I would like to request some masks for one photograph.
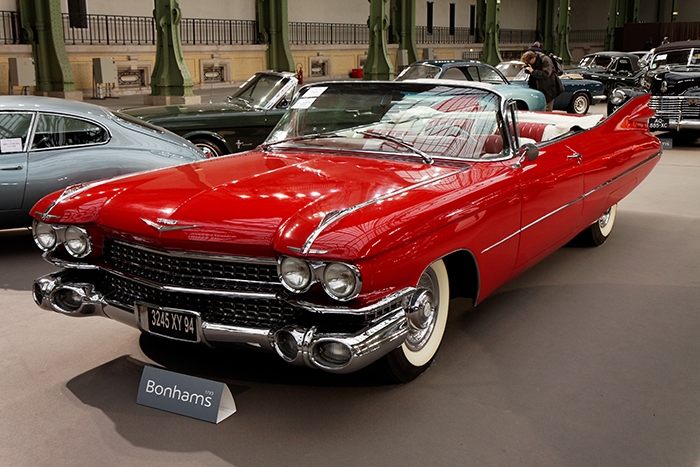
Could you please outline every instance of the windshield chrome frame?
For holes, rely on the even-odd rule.
[[[431,154],[433,165],[439,165],[438,160],[452,161],[460,161],[472,163],[477,162],[497,162],[506,161],[516,157],[518,148],[514,147],[514,138],[506,122],[506,115],[508,111],[508,106],[511,100],[498,90],[479,82],[452,82],[447,83],[432,79],[415,80],[397,81],[397,87],[402,85],[398,83],[419,83],[435,85],[448,85],[454,87],[477,89],[496,95],[499,100],[499,105],[497,117],[497,124],[501,132],[501,137],[507,139],[503,147],[508,149],[502,157],[486,158],[466,158],[445,156],[437,154]],[[306,149],[315,151],[324,150],[331,152],[350,152],[368,154],[396,155],[413,157],[422,160],[421,156],[412,152],[389,152],[376,150],[370,151],[360,149],[334,148],[326,148],[315,146],[292,146],[298,149]],[[318,86],[327,86],[339,83],[326,81],[306,84],[299,89],[295,95],[295,99],[306,89]],[[387,84],[387,81],[363,81],[363,83]]]

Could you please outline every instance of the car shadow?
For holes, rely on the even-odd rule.
[[[42,259],[41,252],[33,241],[30,229],[22,228],[23,229],[0,230],[0,260],[4,266],[0,270],[0,289],[25,290],[31,290],[34,279],[55,270],[57,268]]]

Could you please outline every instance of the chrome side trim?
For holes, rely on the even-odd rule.
[[[657,157],[661,156],[662,150],[652,156],[600,185],[579,197],[560,207],[536,220],[524,227],[518,230],[496,243],[483,250],[482,254],[496,247],[526,230],[547,218],[568,207],[582,200],[586,197],[592,194],[626,175],[649,162]]]
[[[357,205],[346,208],[339,211],[335,210],[327,213],[318,226],[307,239],[302,249],[302,254],[307,255],[311,250],[313,243],[326,227],[344,217],[365,207],[369,206],[378,202],[433,183],[466,171],[472,168],[472,165],[467,165],[466,167],[423,181],[364,202]]]
[[[319,314],[352,314],[359,315],[372,313],[379,309],[387,306],[394,302],[402,301],[417,290],[413,287],[408,287],[387,296],[380,301],[362,308],[352,309],[341,306],[322,306],[300,300],[294,300],[286,299],[284,301],[293,306],[301,308]]]

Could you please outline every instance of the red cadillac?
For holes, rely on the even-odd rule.
[[[477,305],[500,286],[577,236],[588,245],[601,245],[611,233],[618,203],[648,175],[661,157],[660,143],[648,130],[648,95],[636,98],[609,117],[525,112],[487,85],[428,80],[412,82],[339,82],[305,86],[264,144],[250,152],[67,188],[42,199],[34,208],[33,235],[45,258],[63,270],[36,279],[32,293],[38,306],[71,316],[106,316],[157,336],[214,346],[224,343],[246,344],[275,352],[285,361],[337,373],[348,373],[371,364],[393,381],[410,381],[431,365],[444,334],[451,297],[467,297]]]

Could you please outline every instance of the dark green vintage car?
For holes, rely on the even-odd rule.
[[[646,69],[640,65],[638,56],[632,53],[608,51],[610,52],[598,52],[584,56],[579,63],[577,68],[567,69],[566,74],[580,74],[583,78],[603,82],[605,95],[610,96],[615,89],[621,87],[631,87],[638,86],[643,79]]]
[[[228,102],[208,104],[156,106],[121,110],[122,112],[167,129],[187,139],[203,150],[208,157],[217,157],[223,155],[252,149],[262,143],[285,112],[295,92],[298,82],[295,74],[266,71],[257,73],[238,88],[236,92],[228,97]]]

